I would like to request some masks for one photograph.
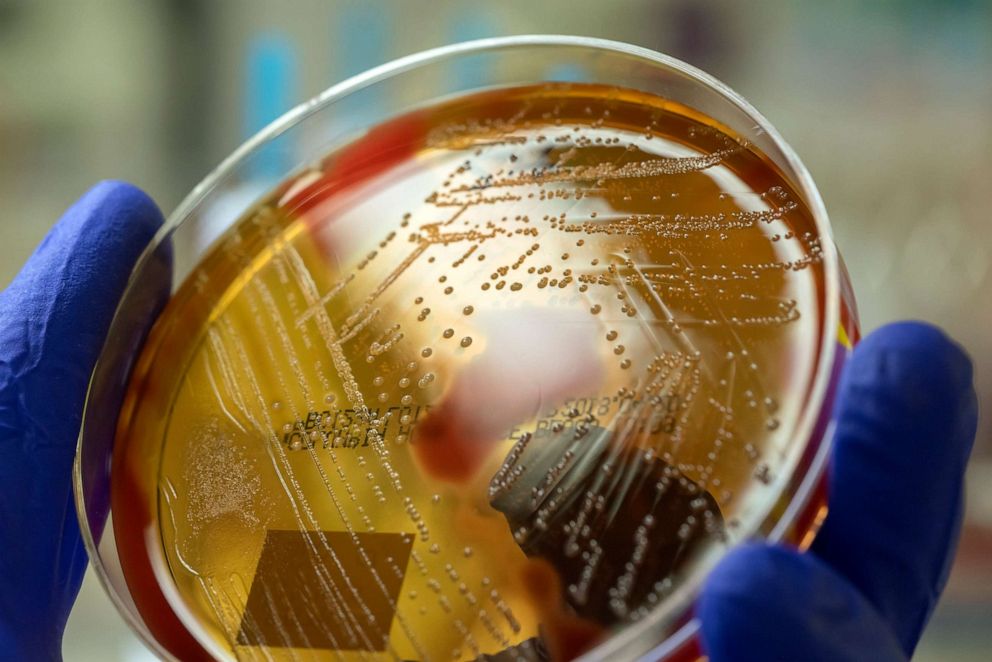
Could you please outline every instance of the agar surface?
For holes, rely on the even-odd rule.
[[[545,86],[469,97],[395,120],[286,184],[234,227],[187,280],[159,321],[134,379],[118,462],[136,477],[115,499],[134,499],[161,533],[160,549],[177,593],[209,638],[237,658],[294,658],[303,648],[336,659],[534,659],[571,657],[658,607],[687,574],[719,553],[743,516],[776,500],[768,491],[787,452],[815,362],[822,249],[808,210],[764,157],[676,104],[610,88]],[[128,557],[132,577],[153,560]],[[130,535],[127,515],[114,522],[120,536]]]

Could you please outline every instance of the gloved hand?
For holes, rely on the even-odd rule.
[[[142,192],[127,184],[106,181],[93,188],[68,211],[41,244],[12,284],[0,294],[0,660],[60,660],[62,633],[86,565],[73,498],[71,474],[82,409],[88,381],[112,317],[135,261],[163,220],[155,204]]]
[[[726,557],[710,576],[698,606],[704,645],[712,662],[855,662],[895,662],[909,660],[946,581],[960,531],[963,507],[963,474],[976,432],[977,408],[970,361],[960,348],[932,326],[906,322],[879,329],[856,348],[841,383],[829,487],[829,514],[809,554],[781,547],[746,545]]]

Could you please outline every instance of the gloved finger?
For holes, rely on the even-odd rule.
[[[4,363],[2,388],[17,392],[18,415],[4,411],[3,424],[20,423],[12,432],[34,444],[56,446],[73,452],[86,385],[112,316],[135,261],[162,222],[162,215],[148,196],[132,185],[116,182],[104,182],[94,187],[69,209],[44,240],[0,299],[0,349]],[[53,405],[61,412],[72,412],[71,416],[53,414]]]
[[[136,260],[163,220],[155,204],[136,187],[116,182],[100,183],[75,203],[52,229],[11,285],[0,294],[0,546],[0,622],[11,631],[0,639],[33,640],[30,657],[46,655],[57,659],[64,621],[79,586],[85,564],[72,498],[71,469],[87,384],[113,313]],[[11,642],[0,642],[5,651],[12,651]]]
[[[841,384],[830,479],[829,514],[812,550],[851,582],[890,625],[907,656],[912,654],[921,632],[945,584],[959,534],[963,503],[963,474],[976,432],[977,410],[971,363],[961,348],[934,327],[921,323],[905,322],[884,327],[869,336],[856,349]]]
[[[887,625],[869,603],[842,576],[816,557],[780,547],[749,545],[732,551],[709,576],[696,609],[701,622],[702,642],[711,662],[862,662],[905,662],[905,657]]]

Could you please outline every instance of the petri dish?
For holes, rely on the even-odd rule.
[[[692,604],[709,570],[731,546],[756,538],[808,546],[826,512],[824,474],[836,377],[858,333],[854,301],[822,201],[806,169],[773,127],[742,98],[708,75],[668,56],[617,42],[562,36],[524,36],[468,42],[404,58],[346,81],[292,111],[240,148],[188,196],[147,248],[133,273],[90,383],[75,468],[76,498],[84,540],[100,580],[125,620],[164,659],[509,660],[577,659],[699,659]]]

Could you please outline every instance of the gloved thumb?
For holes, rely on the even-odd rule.
[[[61,635],[68,612],[79,588],[85,563],[72,497],[71,469],[88,381],[111,319],[136,260],[163,221],[161,214],[149,197],[132,185],[104,181],[75,203],[52,229],[12,283],[0,296],[0,549],[0,659],[59,659]]]
[[[703,644],[711,662],[862,662],[905,662],[906,658],[892,632],[874,609],[849,582],[814,555],[799,553],[791,549],[754,544],[739,548],[723,559],[708,579],[698,605],[698,615],[701,621]]]
[[[0,374],[0,388],[17,392],[20,415],[17,428],[3,430],[5,440],[11,433],[33,444],[59,447],[73,453],[79,422],[79,414],[88,380],[116,306],[137,258],[162,222],[162,215],[148,196],[133,186],[118,182],[101,182],[75,203],[52,229],[6,291],[0,295],[0,354],[3,364]],[[8,410],[0,409],[4,426],[13,422]],[[53,405],[73,415],[50,416]]]

